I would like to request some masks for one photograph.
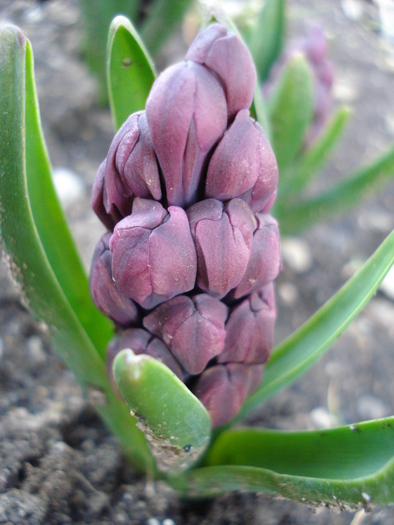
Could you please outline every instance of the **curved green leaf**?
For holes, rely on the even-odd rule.
[[[272,64],[276,61],[282,50],[284,38],[285,22],[285,0],[267,0],[264,5],[256,21],[255,25],[248,36],[247,42],[253,57],[259,77],[263,81],[267,79]]]
[[[282,188],[280,197],[285,194],[292,193],[293,195],[301,193],[318,171],[327,161],[329,156],[341,137],[348,121],[351,111],[348,107],[340,107],[335,113],[331,119],[327,124],[321,134],[308,150],[290,168],[290,174],[288,175],[285,188]]]
[[[81,385],[87,390],[104,420],[120,440],[133,462],[142,469],[154,469],[153,461],[142,433],[135,426],[136,421],[129,417],[127,408],[112,390],[108,380],[105,365],[92,343],[65,294],[47,256],[45,243],[49,242],[50,236],[46,231],[40,232],[37,225],[44,230],[42,218],[35,217],[33,213],[45,213],[45,209],[52,205],[50,192],[40,201],[42,209],[38,210],[37,195],[30,201],[31,184],[47,184],[39,178],[27,182],[27,177],[39,171],[39,166],[27,166],[27,142],[38,146],[38,155],[43,155],[39,142],[35,143],[29,135],[35,131],[34,124],[38,121],[25,119],[31,99],[25,96],[34,94],[34,87],[28,85],[31,80],[31,52],[30,43],[18,28],[10,26],[0,30],[0,213],[0,228],[2,241],[9,257],[11,268],[21,288],[21,292],[37,321],[45,324],[57,350],[69,368],[73,371]],[[29,160],[41,161],[30,152]],[[33,122],[33,129],[25,129],[28,122]],[[63,239],[59,236],[56,243],[62,243]],[[54,212],[48,208],[48,218]],[[105,325],[102,332],[105,336]],[[34,139],[40,141],[41,137]]]
[[[159,469],[164,472],[175,473],[188,468],[198,460],[205,451],[209,443],[211,431],[211,422],[209,414],[205,408],[180,379],[162,363],[145,354],[135,355],[129,348],[120,352],[116,357],[113,364],[114,376],[117,386],[124,399],[139,422],[137,426],[145,433]]]
[[[33,56],[29,41],[26,45],[25,102],[25,135],[26,173],[27,187],[33,218],[44,250],[49,263],[67,299],[85,330],[102,357],[105,360],[106,345],[113,334],[113,324],[97,310],[90,297],[88,281],[80,256],[73,239],[63,211],[59,203],[54,187],[51,174],[52,170],[42,131],[37,97],[34,80]]]
[[[256,391],[246,400],[237,418],[238,419],[270,397],[279,390],[289,385],[315,363],[360,312],[376,291],[379,285],[394,262],[394,232],[392,232],[375,252],[355,275],[300,328],[291,335],[274,350],[268,363],[265,365],[263,379]]]
[[[276,208],[275,212],[281,226],[281,233],[286,234],[291,234],[311,226],[322,220],[338,215],[359,202],[364,198],[381,187],[394,176],[394,147],[391,147],[388,151],[370,164],[360,169],[320,195],[303,201],[292,201],[288,199]]]
[[[272,145],[278,162],[279,172],[283,175],[280,183],[285,184],[286,169],[292,162],[302,147],[307,129],[311,121],[313,108],[313,96],[312,73],[304,55],[299,52],[294,54],[287,64],[280,78],[279,83],[268,102],[268,112],[271,124],[272,136]]]
[[[394,504],[394,417],[329,430],[286,432],[252,429],[242,429],[225,432],[218,439],[211,448],[205,460],[207,467],[197,469],[184,478],[184,489],[187,495],[197,497],[210,496],[229,490],[249,490],[268,493],[304,502],[313,505],[326,505],[343,508],[345,505],[351,507]]]
[[[132,23],[126,18],[118,15],[112,22],[109,30],[107,52],[107,77],[110,105],[116,131],[120,128],[130,114],[145,108],[145,104],[156,75],[153,62]]]
[[[155,0],[151,4],[141,28],[141,36],[150,51],[154,53],[158,52],[163,44],[182,21],[186,13],[195,0]]]

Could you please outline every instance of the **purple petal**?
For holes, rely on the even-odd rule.
[[[112,235],[108,232],[102,236],[94,251],[90,275],[90,290],[93,301],[99,310],[114,321],[122,325],[131,325],[136,324],[139,320],[139,315],[137,307],[133,301],[122,294],[115,283],[112,278],[112,255],[109,249],[109,240]]]
[[[243,198],[249,205],[254,212],[260,211],[266,204],[276,190],[278,179],[278,170],[276,161],[273,151],[263,130],[259,124],[249,117],[249,110],[242,110],[237,115],[234,121],[217,147],[208,166],[206,185],[206,196],[226,201],[237,196]]]
[[[213,428],[226,423],[236,416],[241,408],[243,403],[246,398],[257,386],[261,378],[262,368],[258,366],[249,366],[237,363],[232,363],[225,365],[217,365],[207,369],[198,379],[193,389],[194,394],[198,397],[210,414]]]
[[[192,206],[187,212],[189,218],[192,235],[196,246],[198,266],[197,284],[203,290],[208,292],[213,296],[219,299],[225,296],[230,290],[238,285],[244,275],[250,256],[253,232],[256,226],[256,222],[250,209],[242,199],[234,199],[225,205],[218,200],[207,199]]]
[[[152,142],[158,158],[165,183],[168,205],[186,206],[195,201],[201,177],[202,166],[208,153],[224,132],[227,124],[227,110],[224,92],[216,78],[203,67],[192,62],[184,62],[166,69],[154,83],[147,101],[146,112],[152,138]]]
[[[254,233],[250,258],[245,273],[237,287],[232,292],[232,297],[237,299],[260,289],[276,278],[281,268],[280,243],[278,225],[276,220],[268,214],[255,214],[258,226]]]
[[[163,339],[182,366],[187,372],[193,375],[201,373],[205,368],[209,361],[216,356],[223,350],[226,334],[224,326],[227,317],[228,309],[224,304],[206,294],[201,294],[191,298],[184,296],[178,296],[159,306],[143,320],[144,327],[159,337]]]
[[[242,362],[248,364],[260,364],[264,363],[268,360],[273,344],[274,327],[276,315],[275,298],[273,284],[270,283],[259,291],[252,294],[237,306],[232,311],[226,325],[226,329],[227,335],[224,350],[218,358],[218,362],[224,363],[229,362]]]
[[[141,199],[135,199],[132,214],[121,221],[117,224],[110,242],[110,247],[113,254],[113,275],[118,286],[124,295],[132,298],[145,308],[153,308],[158,304],[175,296],[190,290],[194,287],[196,276],[196,254],[190,231],[186,213],[181,208],[169,207],[168,214],[158,202]]]
[[[229,116],[232,117],[241,109],[249,109],[251,105],[256,81],[256,73],[253,60],[247,47],[241,39],[236,35],[232,33],[227,33],[227,29],[218,24],[212,24],[203,31],[199,33],[191,45],[186,55],[185,60],[191,60],[204,65],[211,70],[216,73],[223,83],[226,94]]]
[[[184,379],[184,374],[179,364],[173,356],[168,348],[162,341],[155,337],[145,330],[136,328],[126,330],[112,340],[108,348],[107,357],[107,367],[110,377],[112,376],[112,368],[113,360],[120,351],[124,349],[131,349],[136,355],[143,354],[147,354],[164,363],[175,374],[182,380]]]

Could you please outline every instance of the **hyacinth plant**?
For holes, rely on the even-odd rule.
[[[93,208],[108,230],[95,250],[89,284],[51,181],[51,168],[41,128],[34,78],[31,44],[17,27],[10,26],[0,30],[0,163],[0,224],[2,240],[22,294],[37,320],[44,323],[59,354],[74,373],[109,428],[116,434],[129,460],[141,471],[165,479],[187,497],[204,497],[235,489],[262,492],[319,505],[367,506],[394,503],[394,417],[326,430],[289,432],[229,427],[278,391],[292,383],[324,353],[372,297],[394,260],[394,233],[390,234],[360,270],[298,330],[272,350],[272,338],[275,310],[273,282],[280,269],[278,223],[269,213],[274,203],[278,178],[276,158],[266,136],[270,136],[255,70],[247,47],[230,26],[211,24],[195,38],[183,62],[164,71],[157,79],[153,63],[134,28],[125,17],[117,17],[110,26],[107,63],[109,96],[117,134],[97,174],[92,193]]]

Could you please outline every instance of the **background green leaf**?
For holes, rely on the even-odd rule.
[[[380,505],[394,503],[394,417],[328,430],[288,432],[252,429],[239,429],[223,433],[213,445],[205,459],[205,467],[193,471],[183,480],[185,492],[189,495],[199,497],[218,494],[230,490],[250,490],[258,492],[262,491],[315,505],[362,507],[375,504]]]
[[[285,24],[285,0],[266,0],[266,1],[257,18],[254,26],[248,34],[247,39],[247,43],[253,57],[260,80],[265,81],[273,64],[278,58],[283,48]]]
[[[108,29],[113,18],[117,15],[123,15],[134,21],[138,19],[141,6],[141,0],[93,0],[79,0],[82,22],[81,26],[82,30],[82,35],[81,48],[83,57],[87,63],[91,71],[99,79],[99,101],[103,104],[108,104],[108,97],[106,87],[106,68],[105,63],[107,36]]]
[[[381,187],[394,175],[394,147],[391,147],[387,152],[368,165],[363,167],[321,194],[315,197],[299,201],[287,199],[286,202],[279,203],[275,210],[275,214],[279,221],[282,234],[287,235],[300,231],[330,217],[336,217]]]
[[[37,138],[38,142],[30,142],[38,147],[37,157],[30,151],[29,161],[39,164],[27,167],[27,143],[33,139],[28,137],[37,131],[39,124],[37,107],[32,110],[34,114],[25,120],[25,115],[30,111],[29,104],[36,103],[32,74],[32,53],[29,41],[18,28],[11,26],[0,30],[0,167],[0,228],[2,241],[9,258],[14,275],[21,288],[21,293],[37,321],[45,324],[56,349],[67,365],[74,373],[80,383],[96,402],[96,407],[111,430],[117,435],[130,459],[138,468],[154,470],[154,463],[143,435],[135,425],[136,421],[130,416],[126,406],[113,391],[109,383],[104,362],[81,323],[76,312],[69,302],[54,270],[60,274],[58,257],[59,247],[48,250],[54,265],[53,269],[46,253],[46,244],[52,237],[47,233],[44,219],[48,208],[48,217],[54,216],[57,222],[53,224],[47,221],[48,227],[58,227],[59,222],[51,201],[52,194],[48,187],[52,182],[46,178],[38,179],[40,168],[47,169],[40,161],[49,162],[43,149],[41,129]],[[62,247],[64,230],[59,229],[55,241]],[[41,185],[34,189],[38,192],[30,202],[30,192],[34,184]],[[103,322],[100,326],[104,338],[106,329]],[[26,129],[31,123],[34,128]],[[39,200],[39,195],[47,197]]]
[[[351,113],[350,109],[346,107],[342,107],[338,109],[324,128],[321,134],[305,153],[301,153],[300,158],[296,159],[291,166],[288,167],[289,173],[285,178],[284,184],[280,185],[278,201],[283,197],[287,203],[287,196],[291,197],[302,193],[304,189],[317,174],[319,169],[323,167],[332,151],[341,138]],[[287,206],[283,202],[283,207]]]
[[[111,111],[116,131],[120,128],[130,114],[145,108],[145,104],[156,75],[153,63],[137,32],[129,20],[122,16],[118,16],[112,21],[109,31],[107,53],[107,80]]]
[[[147,47],[152,53],[156,53],[170,36],[183,19],[185,15],[195,0],[154,0],[149,7],[144,21],[141,28],[141,36]]]
[[[368,302],[376,291],[379,285],[394,262],[394,232],[392,232],[375,252],[355,275],[328,301],[301,327],[275,348],[267,364],[265,365],[263,379],[256,391],[246,400],[237,418],[238,419],[259,405],[278,391],[290,384],[316,362],[359,313]]]
[[[287,168],[291,164],[302,147],[307,129],[311,121],[313,106],[313,96],[312,73],[304,55],[297,52],[289,61],[283,71],[278,84],[268,101],[268,112],[271,125],[272,146],[276,156],[280,173],[282,178],[282,184],[287,182],[284,178]]]

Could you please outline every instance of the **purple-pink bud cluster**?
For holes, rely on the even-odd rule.
[[[131,115],[116,134],[106,158],[99,168],[93,187],[92,202],[94,210],[109,231],[100,240],[93,258],[90,283],[92,297],[98,308],[116,323],[120,331],[108,349],[108,363],[110,376],[114,355],[123,348],[130,348],[136,353],[146,353],[162,361],[192,389],[209,411],[214,426],[222,425],[236,415],[246,397],[257,387],[273,344],[273,332],[276,313],[273,283],[281,268],[278,225],[268,213],[275,199],[278,177],[276,160],[263,128],[249,116],[256,79],[254,64],[246,46],[238,37],[219,24],[212,24],[198,35],[189,49],[184,61],[165,70],[153,84],[145,110]]]

